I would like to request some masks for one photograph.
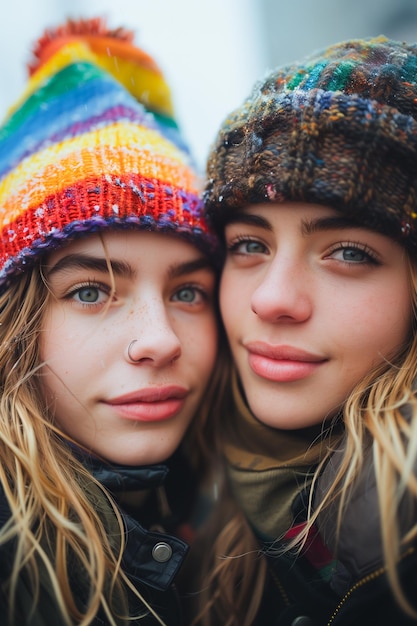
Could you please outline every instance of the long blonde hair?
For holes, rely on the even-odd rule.
[[[88,626],[100,610],[112,626],[128,623],[127,592],[135,594],[142,604],[141,616],[151,612],[159,623],[164,623],[123,573],[121,562],[124,546],[123,521],[111,497],[75,456],[64,435],[54,423],[54,415],[46,403],[41,385],[42,369],[38,348],[43,319],[51,296],[40,268],[36,268],[15,280],[0,297],[0,482],[12,515],[0,530],[0,546],[13,545],[13,560],[7,590],[10,623],[14,623],[18,588],[22,574],[31,586],[32,610],[36,610],[41,581],[46,582],[61,614],[60,624]],[[79,572],[84,571],[86,580],[86,609],[81,609],[71,587],[70,568]],[[89,498],[97,500],[97,493],[108,501],[113,526],[110,533],[102,514]]]
[[[360,475],[367,446],[371,447],[378,496],[384,565],[391,588],[398,603],[409,616],[417,617],[415,609],[411,606],[402,589],[397,567],[401,558],[417,538],[417,519],[403,535],[400,526],[398,504],[404,496],[417,509],[417,405],[416,390],[417,368],[417,266],[409,260],[413,321],[409,340],[394,360],[383,362],[363,379],[351,393],[343,407],[344,447],[341,462],[333,481],[321,502],[312,502],[314,487],[331,454],[331,449],[318,466],[313,477],[307,523],[302,533],[285,546],[284,550],[302,550],[312,526],[331,503],[336,502],[338,512],[336,534],[340,529],[344,511],[349,504],[349,495]],[[217,506],[210,531],[206,532],[206,541],[213,539],[203,567],[203,575],[196,617],[192,624],[206,626],[251,626],[261,602],[267,571],[266,561],[245,516],[238,507],[225,483],[223,494]],[[216,426],[220,454],[222,445],[221,422],[227,419],[229,399],[226,395],[224,409]]]

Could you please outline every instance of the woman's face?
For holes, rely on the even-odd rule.
[[[408,338],[411,322],[411,289],[406,255],[402,247],[386,236],[354,225],[331,208],[303,203],[286,203],[282,204],[252,205],[236,214],[225,230],[227,255],[220,288],[220,307],[232,352],[249,406],[259,420],[274,428],[295,429],[315,425],[335,415],[355,385],[377,364],[391,357]]]
[[[43,327],[40,355],[44,362],[43,379],[49,403],[62,430],[92,452],[113,462],[127,464],[150,464],[163,461],[172,454],[179,444],[196,411],[214,366],[217,348],[217,327],[214,309],[215,276],[205,257],[196,247],[173,236],[149,232],[129,231],[92,235],[74,242],[48,256],[46,273],[52,296]],[[112,266],[112,274],[108,268],[108,260]]]

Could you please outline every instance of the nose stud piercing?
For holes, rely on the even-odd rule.
[[[127,352],[128,357],[131,362],[136,363],[140,361],[142,359],[134,359],[131,355],[131,351],[133,344],[134,344],[138,341],[135,339],[131,341],[128,347]]]

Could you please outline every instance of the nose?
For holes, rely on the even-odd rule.
[[[135,315],[136,322],[133,326],[132,337],[125,349],[125,358],[129,363],[142,364],[147,364],[157,368],[166,366],[177,360],[181,355],[182,350],[181,343],[173,327],[163,301],[155,300],[149,301],[143,305]]]
[[[260,319],[270,322],[300,323],[308,320],[312,312],[311,279],[300,263],[294,262],[289,259],[284,259],[277,256],[266,270],[261,281],[253,293],[251,299],[251,309]]]

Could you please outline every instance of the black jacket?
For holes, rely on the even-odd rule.
[[[371,572],[360,580],[355,581],[342,597],[333,592],[328,583],[320,578],[317,572],[303,556],[295,560],[288,555],[272,556],[268,557],[269,567],[268,580],[261,608],[254,626],[407,626],[417,625],[417,620],[409,618],[398,606],[394,599],[386,578],[385,572],[381,569]],[[405,590],[415,607],[417,596],[417,551],[414,549],[402,559],[400,570]]]
[[[187,491],[184,485],[191,486],[191,480],[184,484],[180,473],[185,471],[182,461],[175,456],[171,462],[175,467],[168,480],[168,466],[161,465],[136,468],[124,466],[105,465],[91,458],[85,461],[92,474],[100,481],[117,500],[120,494],[127,491],[151,490],[150,500],[143,509],[143,518],[140,524],[137,518],[138,511],[133,515],[120,508],[126,531],[126,547],[123,557],[123,568],[138,590],[168,626],[183,626],[182,612],[174,585],[174,580],[188,551],[188,545],[172,534],[148,529],[153,525],[160,526],[161,520],[152,495],[164,482],[168,483],[168,497],[177,505],[191,500],[189,491],[187,500],[181,492]],[[4,626],[58,626],[61,622],[52,591],[46,581],[46,576],[41,576],[41,589],[35,612],[29,617],[32,595],[26,576],[22,575],[19,581],[17,614],[12,622],[8,617],[8,601],[4,592],[0,593],[0,623]],[[117,532],[116,518],[101,490],[95,489],[89,495],[95,500],[111,532]],[[81,607],[85,599],[86,589],[81,572],[70,570],[71,583]],[[8,545],[0,554],[0,580],[3,584],[8,575],[13,557],[12,547]],[[0,524],[4,524],[10,514],[4,494],[0,491]],[[149,612],[145,617],[128,624],[144,626],[155,626],[159,623]],[[178,505],[175,514],[163,521],[173,530],[180,522],[183,511],[178,512]],[[133,595],[129,598],[131,614],[144,613],[143,607]],[[104,626],[109,623],[101,613],[95,619],[94,626]]]
[[[337,513],[337,501],[318,519],[316,531],[304,555],[277,552],[277,546],[264,545],[269,565],[269,577],[263,603],[255,626],[417,626],[417,619],[409,618],[398,605],[390,588],[383,562],[375,478],[373,468],[372,455],[367,454],[360,478],[350,496],[349,505],[346,509],[337,543],[335,537]],[[417,612],[417,545],[405,550],[398,569],[403,590]],[[338,466],[342,449],[335,452],[318,482],[314,501],[325,493]],[[415,503],[411,498],[400,502],[400,521],[404,534],[413,524],[416,517]],[[292,506],[294,525],[305,522],[308,503],[308,489],[297,496]]]

